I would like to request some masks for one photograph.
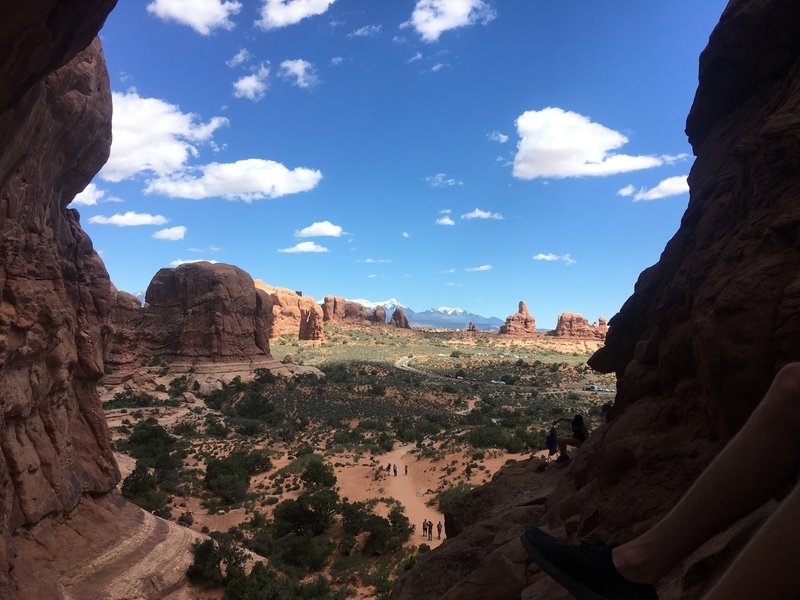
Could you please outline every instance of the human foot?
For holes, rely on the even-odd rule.
[[[563,543],[537,528],[530,528],[521,537],[521,542],[532,559],[548,574],[580,600],[657,600],[658,596],[653,585],[630,582],[616,570],[612,558],[612,546],[596,541],[587,541],[577,545]]]

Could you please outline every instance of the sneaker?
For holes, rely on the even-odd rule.
[[[658,596],[653,585],[634,583],[624,578],[615,568],[612,559],[613,546],[594,540],[587,540],[578,545],[563,543],[537,528],[530,528],[521,537],[521,541],[527,552],[540,568],[568,590],[577,600],[657,600]]]
[[[561,464],[569,462],[570,459],[567,453],[561,453],[555,462]]]

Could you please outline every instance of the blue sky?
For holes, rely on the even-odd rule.
[[[688,200],[685,181],[693,160],[683,129],[696,87],[698,57],[725,4],[723,0],[648,2],[618,0],[610,3],[521,0],[156,0],[119,3],[101,32],[114,95],[114,140],[110,162],[74,203],[119,289],[142,291],[158,269],[189,260],[207,259],[235,264],[271,284],[298,289],[319,299],[328,294],[377,300],[394,297],[417,311],[442,304],[502,317],[516,310],[517,300],[525,298],[540,327],[552,327],[562,310],[611,317],[628,297],[641,270],[654,263],[677,227]]]

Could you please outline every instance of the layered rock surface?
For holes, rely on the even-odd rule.
[[[466,524],[460,533],[424,557],[397,585],[392,598],[495,598],[494,589],[503,589],[503,597],[562,598],[565,592],[528,563],[527,571],[520,566],[519,547],[500,522],[512,522],[516,535],[529,525],[545,526],[566,540],[594,536],[621,543],[644,531],[670,509],[756,406],[781,365],[800,358],[800,202],[800,134],[800,37],[796,33],[800,4],[792,0],[734,0],[728,5],[701,58],[699,87],[686,128],[697,158],[689,176],[690,202],[679,228],[656,265],[642,272],[633,294],[610,322],[605,346],[589,361],[596,370],[617,373],[618,391],[611,422],[592,434],[560,477],[555,490],[540,499],[508,495],[501,470],[485,490],[467,494],[450,518]],[[769,505],[710,540],[675,568],[658,586],[662,598],[693,599],[705,593],[775,505]],[[524,476],[530,489],[542,489],[542,475],[530,468]],[[444,566],[468,558],[454,576],[442,577]],[[543,510],[538,516],[533,509],[538,500]]]
[[[409,321],[402,307],[397,306],[393,312],[389,322],[389,325],[396,328],[406,329],[410,329]]]
[[[323,323],[323,309],[313,298],[289,289],[272,286],[256,278],[255,283],[256,288],[265,291],[270,295],[272,302],[272,307],[269,319],[270,333],[270,338],[277,338],[285,334],[298,335],[300,340],[320,340],[324,338]]]
[[[269,322],[272,309],[272,297],[263,290],[257,290],[251,277],[238,267],[220,263],[199,262],[158,270],[147,289],[144,307],[140,307],[135,297],[124,292],[116,292],[105,335],[107,361],[112,365],[139,362],[142,358],[155,357],[186,362],[244,362],[269,358]]]
[[[386,323],[386,313],[384,307],[380,306],[370,311],[362,304],[334,296],[325,296],[322,307],[324,322],[339,322],[347,324],[375,324],[382,325]]]
[[[586,318],[579,314],[566,311],[559,315],[556,328],[548,334],[555,337],[577,339],[595,339],[604,340],[607,333],[607,325],[605,317],[600,316],[597,322],[590,324]]]
[[[520,300],[517,313],[511,315],[506,318],[505,324],[500,327],[500,334],[524,336],[535,336],[536,332],[535,317],[531,315],[525,302]]]
[[[99,494],[112,489],[119,479],[96,387],[103,370],[101,325],[111,307],[112,287],[103,264],[80,225],[77,212],[65,206],[86,186],[108,157],[111,138],[111,100],[108,78],[99,42],[91,42],[114,4],[113,0],[77,2],[36,1],[9,4],[0,9],[0,137],[3,146],[0,155],[0,311],[0,390],[0,594],[2,598],[17,598],[18,592],[8,573],[14,565],[14,532],[50,516],[58,517],[74,509],[86,494]]]

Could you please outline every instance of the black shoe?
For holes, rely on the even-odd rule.
[[[569,462],[570,459],[567,453],[561,453],[555,462],[559,464],[563,464]]]
[[[536,528],[530,528],[521,537],[521,541],[527,552],[538,565],[544,571],[570,592],[577,600],[657,600],[658,596],[653,585],[630,582],[619,574],[613,564],[612,557],[613,546],[597,541],[586,541],[578,545],[564,543]]]

